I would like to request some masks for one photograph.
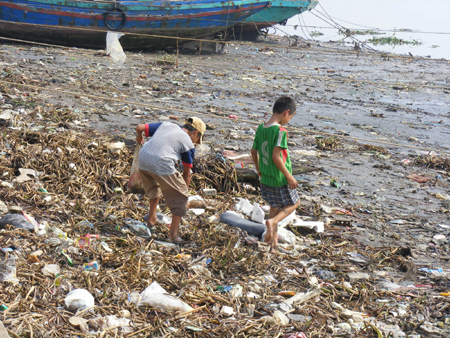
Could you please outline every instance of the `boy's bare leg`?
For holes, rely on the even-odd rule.
[[[147,222],[148,226],[152,226],[156,224],[157,220],[156,213],[157,207],[159,203],[159,198],[155,199],[150,199],[150,204],[148,217]]]
[[[272,235],[270,243],[271,248],[270,252],[277,252],[278,239],[277,232],[277,224],[289,215],[294,211],[296,210],[300,203],[300,201],[299,200],[296,204],[283,207],[273,218],[269,219],[266,221],[266,225],[268,229],[272,229]]]
[[[275,217],[280,211],[280,208],[278,207],[273,208],[271,207],[269,211],[269,218],[266,222],[266,229],[267,227],[265,238],[265,242],[270,243],[271,243],[272,239],[272,234],[273,232],[271,223],[268,223],[268,221]]]
[[[177,236],[177,232],[179,228],[179,226],[181,222],[181,216],[172,216],[172,221],[169,234],[169,239],[172,240],[176,238]]]

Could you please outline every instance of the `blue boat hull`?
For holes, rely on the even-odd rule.
[[[279,24],[286,24],[287,20],[293,16],[301,14],[306,11],[309,11],[316,7],[319,1],[311,0],[301,0],[297,1],[293,0],[274,0],[269,7],[251,16],[235,25],[234,25],[232,33],[229,29],[229,33],[234,34],[235,37],[239,39],[250,40],[254,40],[260,35],[260,31],[266,28]]]
[[[264,9],[268,5],[268,1],[256,0],[222,1],[218,0],[170,1],[96,1],[36,0],[32,1],[24,0],[0,0],[0,36],[10,38],[70,46],[90,48],[105,48],[106,31],[110,30],[119,31],[126,34],[120,41],[124,49],[135,49],[161,47],[177,44],[177,39],[172,37],[198,39],[212,36],[217,32],[222,31],[228,27]]]

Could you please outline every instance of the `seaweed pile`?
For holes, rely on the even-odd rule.
[[[443,329],[429,324],[430,318],[437,318],[447,325],[448,301],[438,293],[447,291],[446,277],[418,277],[413,263],[408,260],[408,252],[399,248],[374,248],[363,245],[350,235],[350,229],[329,227],[327,233],[298,236],[295,242],[284,245],[284,254],[276,255],[268,254],[268,247],[240,230],[217,223],[217,215],[222,211],[233,207],[233,194],[237,186],[234,168],[215,155],[203,158],[195,175],[194,188],[213,187],[223,193],[205,200],[210,207],[203,216],[187,216],[180,232],[188,244],[182,246],[138,236],[124,225],[128,217],[139,221],[148,208],[137,196],[124,194],[133,153],[124,145],[96,132],[67,130],[40,132],[3,129],[0,144],[2,181],[7,182],[0,191],[0,198],[11,212],[22,211],[36,219],[40,226],[33,231],[6,226],[1,232],[0,247],[5,248],[5,260],[1,263],[2,277],[0,302],[3,307],[1,319],[11,337],[68,337],[74,335],[86,337],[257,337],[321,337],[329,335],[345,336],[356,333],[359,337],[388,336],[400,337],[405,332]],[[192,310],[183,312],[169,311],[160,306],[136,306],[135,298],[153,282],[157,282],[171,295],[192,306]],[[68,292],[83,288],[95,298],[94,306],[71,312],[64,301]],[[407,271],[416,285],[409,287],[397,286],[385,276],[396,271]],[[30,169],[32,174],[24,178],[20,169]],[[432,290],[423,280],[434,278]],[[79,240],[90,236],[89,244],[81,245]],[[166,226],[160,226],[159,231],[167,231]]]

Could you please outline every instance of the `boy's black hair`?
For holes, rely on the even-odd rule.
[[[202,134],[190,124],[185,124],[182,128],[187,130],[191,132],[193,131],[197,131],[200,138],[202,137]]]
[[[294,114],[296,111],[296,105],[294,100],[290,97],[286,96],[281,96],[283,97],[278,98],[274,104],[273,109],[273,113],[280,114],[287,110],[290,110],[290,115]]]

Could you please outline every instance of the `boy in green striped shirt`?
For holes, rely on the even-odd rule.
[[[298,207],[300,202],[297,190],[297,181],[292,175],[291,163],[288,150],[287,141],[287,131],[282,126],[288,123],[296,113],[296,106],[294,100],[286,96],[282,96],[276,101],[273,107],[273,113],[270,119],[265,123],[259,125],[255,135],[253,146],[251,152],[254,163],[260,177],[261,185],[261,194],[264,199],[270,206],[269,218],[266,222],[267,230],[265,240],[270,244],[271,248],[270,252],[277,251],[278,242],[277,227],[278,223],[292,213]]]

